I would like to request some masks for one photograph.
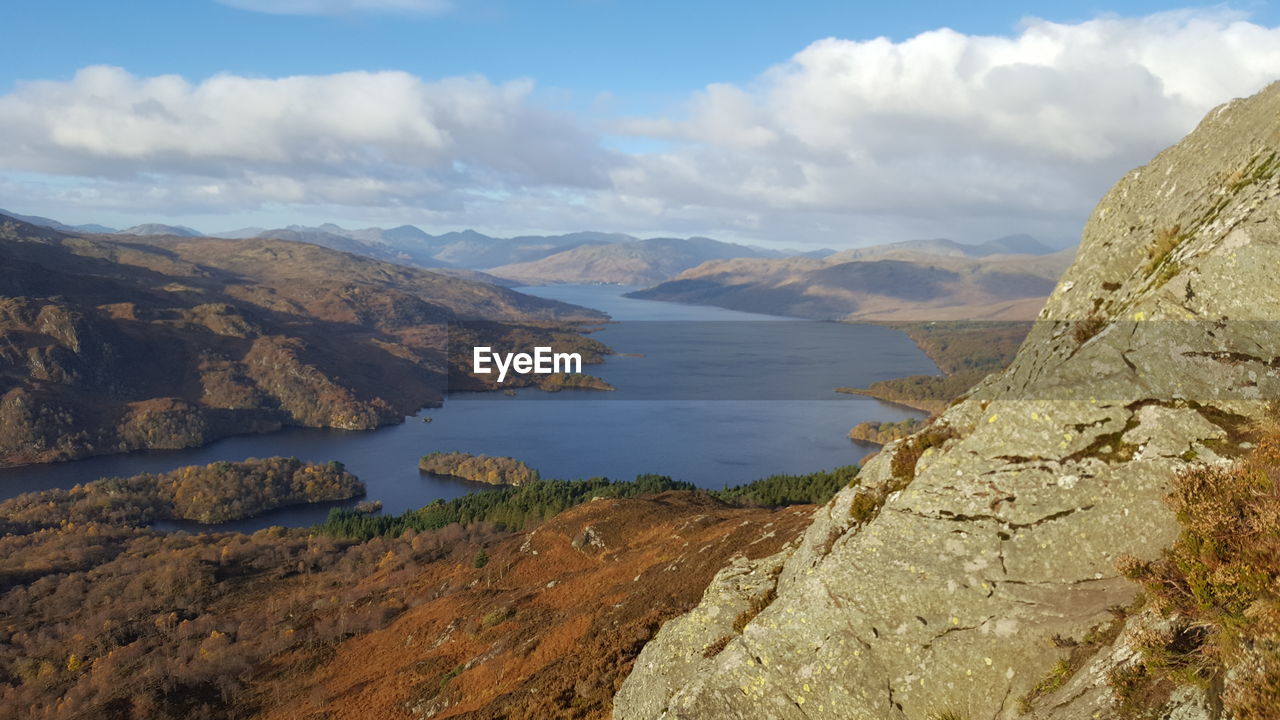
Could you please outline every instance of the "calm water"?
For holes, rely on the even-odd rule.
[[[314,461],[341,460],[367,484],[368,499],[383,501],[385,512],[397,512],[472,492],[482,486],[419,474],[417,458],[436,449],[518,457],[550,478],[609,477],[622,480],[653,471],[713,489],[778,473],[801,473],[853,463],[874,447],[846,439],[849,427],[866,420],[898,420],[922,414],[867,398],[831,392],[837,386],[863,386],[877,380],[938,370],[903,334],[881,327],[805,321],[621,297],[629,289],[612,286],[557,286],[523,291],[603,310],[617,321],[594,335],[620,353],[641,355],[610,357],[605,364],[583,368],[619,388],[615,393],[519,391],[515,398],[496,393],[450,395],[443,408],[425,410],[402,425],[366,432],[291,428],[271,435],[230,438],[192,450],[137,453],[0,471],[0,497],[76,484],[100,477],[164,471],[185,465],[279,455]],[[290,508],[217,527],[248,531],[272,525],[307,525],[322,521],[331,505]],[[194,524],[166,524],[170,527],[199,528]]]

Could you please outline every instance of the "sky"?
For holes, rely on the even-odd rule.
[[[1090,210],[1116,180],[1189,131],[1209,109],[1280,79],[1280,7],[1267,1],[1193,7],[1150,2],[1006,3],[701,0],[147,0],[46,0],[7,7],[5,42],[0,48],[0,208],[76,223],[188,225],[204,231],[334,222],[349,226],[416,224],[431,233],[470,228],[499,235],[597,230],[645,235],[701,235],[774,246],[843,248],[927,236],[972,242],[1023,232],[1061,246],[1075,241]]]

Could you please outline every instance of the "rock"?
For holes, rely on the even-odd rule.
[[[594,527],[587,525],[571,542],[571,546],[577,549],[605,549],[605,543]]]
[[[1019,701],[1065,653],[1052,638],[1080,638],[1109,618],[1108,608],[1130,603],[1137,589],[1113,568],[1118,555],[1154,558],[1173,540],[1179,528],[1162,501],[1174,473],[1191,462],[1221,462],[1238,450],[1240,426],[1261,416],[1267,399],[1280,397],[1280,285],[1274,278],[1280,252],[1280,83],[1253,97],[1216,108],[1187,138],[1121,180],[1093,211],[1076,261],[1050,298],[1013,364],[942,415],[930,431],[951,436],[914,463],[894,461],[912,440],[891,443],[864,468],[860,488],[845,489],[820,511],[799,546],[716,580],[697,609],[665,625],[643,651],[615,699],[614,718],[925,718],[947,710],[975,718],[1014,718],[1020,715]],[[776,596],[715,654],[695,652],[712,618],[733,617],[776,572]],[[1191,696],[1178,696],[1167,717],[1203,717]],[[1083,717],[1085,694],[1055,710],[1054,718]],[[865,497],[850,518],[855,495],[868,491],[884,505],[869,514]]]

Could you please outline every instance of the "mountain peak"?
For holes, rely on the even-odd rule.
[[[123,235],[148,236],[204,237],[204,235],[198,231],[185,226],[149,223],[134,226],[117,232],[116,234]]]

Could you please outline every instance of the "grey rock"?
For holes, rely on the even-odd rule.
[[[1113,568],[1121,554],[1154,559],[1175,537],[1179,527],[1162,501],[1175,472],[1193,462],[1224,462],[1239,442],[1237,427],[1261,415],[1267,400],[1280,395],[1280,282],[1280,83],[1253,97],[1219,106],[1186,139],[1120,180],[1091,214],[1076,261],[1050,298],[1013,365],[977,388],[937,420],[957,436],[920,457],[910,485],[888,497],[878,515],[862,525],[849,518],[849,506],[860,489],[845,489],[816,514],[801,542],[772,559],[722,572],[694,611],[665,625],[642,652],[615,700],[614,718],[924,718],[947,709],[974,718],[1018,718],[1019,701],[1065,653],[1052,638],[1079,638],[1110,619],[1109,607],[1130,603],[1137,589]],[[776,574],[776,597],[716,654],[700,649]],[[890,487],[895,442],[866,465],[861,481],[865,487]],[[1194,699],[1185,699],[1168,717],[1197,718]],[[1052,717],[1084,717],[1067,702]]]

